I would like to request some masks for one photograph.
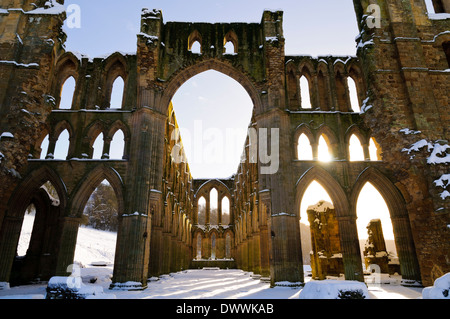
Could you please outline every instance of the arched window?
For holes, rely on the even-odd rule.
[[[40,159],[45,159],[47,155],[49,144],[49,135],[47,134],[43,140],[40,147],[41,147],[41,150]]]
[[[431,14],[436,13],[436,14],[440,13],[444,13],[446,12],[445,9],[444,4],[442,0],[425,0],[426,5],[428,13]]]
[[[237,42],[238,44],[237,35],[232,31],[231,31],[227,33],[224,38],[224,54],[237,54]]]
[[[310,87],[308,79],[304,76],[303,75],[300,79],[300,83],[301,101],[301,107],[305,109],[309,109],[312,108],[310,94]]]
[[[122,77],[118,76],[115,80],[112,86],[111,96],[110,103],[110,108],[113,109],[121,109],[123,104],[124,86],[124,81]]]
[[[378,161],[382,160],[381,155],[381,149],[379,145],[375,140],[373,137],[370,139],[369,148],[370,160],[373,161]]]
[[[224,47],[225,51],[224,54],[234,54],[236,53],[235,50],[234,44],[230,41],[226,42],[226,43]]]
[[[23,221],[22,226],[20,233],[19,240],[17,248],[17,256],[21,257],[27,255],[33,233],[34,226],[36,218],[36,207],[33,203],[29,203],[31,204],[26,208]],[[41,189],[45,190],[49,197],[55,205],[59,205],[60,200],[57,192],[53,184],[49,181],[48,181],[41,185]]]
[[[313,156],[311,144],[309,138],[303,132],[299,138],[297,147],[298,157],[299,160],[313,160]]]
[[[348,77],[348,83],[349,93],[351,108],[353,112],[360,112],[360,108],[357,90],[356,84],[352,77]]]
[[[443,43],[443,49],[446,56],[447,61],[449,69],[450,67],[450,41],[448,41]]]
[[[71,109],[72,107],[74,97],[76,82],[73,76],[69,76],[71,77],[67,78],[63,85],[62,85],[60,98],[59,109]]]
[[[218,193],[216,189],[214,188],[212,188],[210,192],[210,224],[213,225],[218,225]]]
[[[24,218],[22,223],[22,227],[20,232],[19,241],[17,248],[17,256],[19,257],[26,256],[30,243],[34,225],[36,213],[36,207],[32,202],[27,208],[25,212]]]
[[[92,159],[101,159],[103,155],[104,138],[103,133],[100,133],[97,137],[93,144],[93,152]]]
[[[124,134],[122,130],[119,129],[114,135],[111,141],[109,154],[109,158],[112,159],[123,159],[124,154],[125,146]]]
[[[198,225],[205,225],[206,223],[206,201],[204,197],[201,197],[198,201],[198,220],[197,218]]]
[[[196,54],[200,54],[202,53],[201,50],[201,45],[199,41],[195,41],[192,45],[190,49],[191,52]]]
[[[202,48],[202,37],[200,33],[196,30],[194,30],[190,35],[188,39],[188,50],[196,54],[201,54]]]
[[[57,141],[55,145],[55,150],[53,156],[54,159],[59,159],[66,160],[68,155],[70,143],[70,137],[69,133],[67,129],[65,129],[59,136]]]
[[[363,161],[365,160],[364,151],[359,138],[354,134],[350,137],[349,144],[349,151],[350,161]]]
[[[229,225],[230,223],[230,201],[226,195],[225,197],[223,197],[221,206],[222,208],[222,225]]]
[[[324,135],[322,134],[319,140],[318,149],[318,157],[319,161],[326,162],[328,162],[332,160],[332,157],[329,150],[329,146]]]

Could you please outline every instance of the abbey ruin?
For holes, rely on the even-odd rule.
[[[148,278],[203,265],[240,268],[252,272],[276,285],[281,282],[301,285],[304,281],[299,216],[300,203],[309,184],[316,180],[327,190],[334,204],[332,234],[320,237],[333,239],[326,245],[341,257],[334,267],[343,271],[346,279],[363,281],[363,268],[356,226],[356,201],[363,186],[369,181],[379,191],[388,206],[393,226],[403,284],[432,285],[435,279],[450,271],[450,196],[449,191],[450,55],[450,3],[446,0],[435,0],[436,15],[428,16],[424,0],[354,0],[355,15],[360,31],[356,41],[355,56],[287,56],[284,50],[283,11],[264,11],[260,23],[206,23],[164,22],[162,11],[143,9],[136,54],[115,53],[105,58],[90,59],[64,50],[66,36],[61,29],[67,14],[61,8],[64,1],[24,0],[2,0],[0,8],[0,283],[27,282],[37,278],[44,280],[56,275],[67,276],[67,269],[73,262],[78,230],[85,205],[95,188],[105,179],[112,186],[118,201],[119,223],[112,286],[138,290],[146,287]],[[259,133],[265,132],[279,143],[263,145],[251,134],[243,147],[245,160],[230,179],[197,180],[192,177],[187,161],[174,159],[173,148],[182,148],[180,138],[173,138],[177,124],[171,101],[177,89],[191,77],[208,70],[218,71],[237,81],[248,93],[254,105],[250,128]],[[31,202],[36,206],[36,219],[29,250],[19,265],[16,261],[16,251],[25,211]],[[77,83],[70,109],[60,109],[61,88],[71,76]],[[119,109],[110,106],[112,84],[119,76],[124,80],[123,102]],[[118,130],[124,134],[125,146],[122,159],[109,158],[111,141]],[[67,129],[70,143],[66,159],[56,159],[52,156],[60,134]],[[354,135],[358,136],[364,150],[365,161],[349,161],[349,139]],[[266,170],[272,164],[254,158],[254,151],[269,155],[275,146],[280,150],[276,170]],[[299,160],[297,142],[304,135],[309,139],[313,156],[312,160]],[[318,162],[318,140],[325,137],[332,156],[331,162]],[[299,81],[304,76],[309,84],[311,108],[303,106]],[[353,110],[347,84],[350,78],[355,82],[361,112]],[[102,159],[93,159],[93,142],[102,132],[104,142]],[[218,207],[213,216],[209,194],[213,188],[217,191]],[[49,181],[57,191],[57,203],[41,185]],[[370,16],[369,4],[379,5],[379,18]],[[47,153],[41,158],[41,144],[47,135],[49,142]],[[371,140],[378,149],[375,160],[368,155]],[[231,42],[235,50],[231,54],[224,54],[224,45]],[[199,54],[191,51],[196,41],[202,46]],[[199,201],[202,197],[205,203],[200,221]],[[225,198],[229,203],[228,215],[221,204]]]

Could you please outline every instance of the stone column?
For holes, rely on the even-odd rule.
[[[101,159],[109,159],[110,157],[110,146],[112,139],[111,137],[104,137],[104,141],[103,148],[102,152]]]
[[[357,234],[356,218],[351,216],[346,216],[342,217],[337,217],[339,225],[340,236],[344,267],[345,277],[346,280],[354,280],[363,282],[364,280],[363,276],[362,263],[359,242]]]
[[[261,245],[260,234],[258,233],[254,233],[253,236],[253,249],[251,253],[252,253],[253,265],[253,271],[255,275],[257,275],[255,274],[261,275]]]
[[[60,229],[59,246],[56,265],[56,276],[66,276],[70,275],[70,271],[68,271],[68,267],[73,264],[77,239],[78,231],[80,224],[80,218],[64,217],[59,221]]]
[[[3,221],[2,226],[0,233],[0,283],[4,282],[8,283],[10,279],[11,271],[14,259],[15,258],[23,219],[15,217],[5,217]]]
[[[410,227],[408,218],[404,217],[396,217],[392,219],[394,231],[395,242],[399,259],[403,285],[416,285],[422,282],[421,274],[417,258],[416,251]]]
[[[119,229],[117,237],[116,253],[114,265],[113,280],[111,288],[119,287],[131,290],[137,290],[145,288],[147,283],[148,267],[148,253],[145,251],[149,249],[146,244],[149,240],[150,233],[151,221],[147,215],[142,214],[136,215],[134,214],[126,215],[120,217]]]
[[[45,159],[54,159],[54,155],[57,139],[58,138],[50,137],[49,135],[49,143],[46,156],[45,155]]]

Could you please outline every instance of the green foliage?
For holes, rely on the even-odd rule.
[[[118,227],[118,203],[113,188],[108,183],[102,182],[92,194],[85,207],[85,208],[82,220],[82,224],[92,227],[95,229],[110,231],[117,231]]]

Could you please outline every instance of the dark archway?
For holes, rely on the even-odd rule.
[[[26,178],[16,189],[8,204],[8,210],[4,218],[0,232],[0,281],[9,282],[13,285],[23,283],[38,278],[47,279],[56,274],[59,261],[58,251],[62,242],[61,237],[62,217],[67,206],[67,198],[66,187],[56,172],[47,166],[43,166],[29,174]],[[25,258],[19,261],[15,261],[22,225],[26,209],[32,202],[35,206],[37,211],[29,250]],[[42,186],[48,181],[52,184],[58,194],[58,201],[54,201]]]

